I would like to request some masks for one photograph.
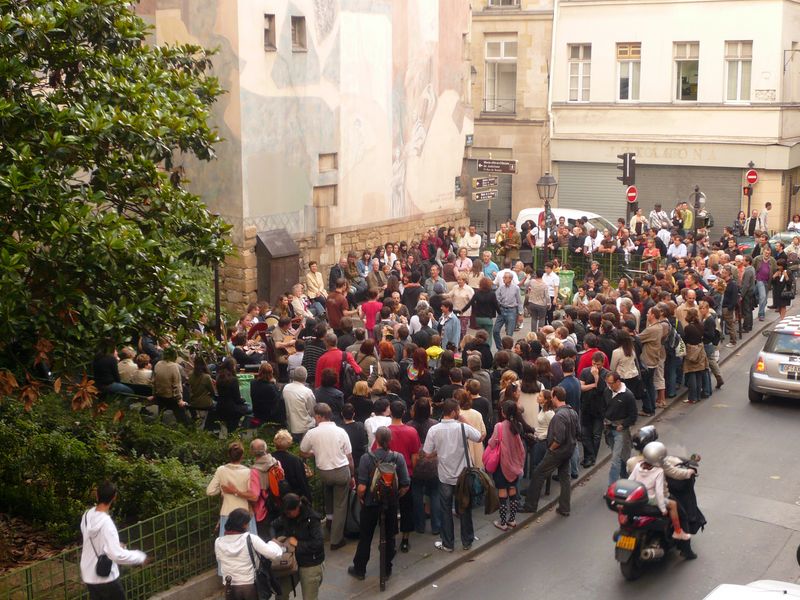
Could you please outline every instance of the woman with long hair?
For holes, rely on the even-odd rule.
[[[637,357],[633,340],[630,334],[624,329],[616,329],[618,347],[612,351],[610,361],[609,370],[613,372],[616,371],[626,386],[634,395],[637,400],[642,401],[644,397],[644,390],[637,363]],[[650,416],[648,413],[640,412],[640,415]]]
[[[496,424],[492,435],[488,443],[488,448],[495,448],[499,446],[500,457],[499,464],[493,475],[494,480],[500,501],[499,516],[499,521],[494,521],[494,527],[504,531],[516,527],[516,515],[518,508],[517,486],[524,469],[525,455],[525,447],[522,440],[522,434],[526,428],[519,413],[518,404],[508,399],[500,405],[500,415],[502,420]],[[506,392],[512,388],[511,392],[512,396],[517,388],[516,384],[511,384]]]
[[[242,417],[250,412],[248,405],[242,400],[238,379],[236,373],[237,365],[235,359],[226,356],[217,370],[216,387],[218,396],[217,411],[218,416],[223,420],[230,434],[239,427]]]
[[[277,423],[285,427],[285,411],[284,404],[281,394],[276,385],[273,367],[269,362],[263,361],[255,378],[250,382],[250,393],[253,410],[253,416],[260,424],[269,423]]]
[[[536,359],[534,364],[536,369],[537,381],[546,389],[552,389],[553,385],[553,377],[552,366],[549,360],[543,356]]]
[[[411,392],[414,386],[420,385],[425,387],[431,396],[433,393],[433,382],[431,373],[428,367],[428,357],[425,348],[416,348],[413,352],[411,361],[401,373],[401,389],[402,397],[407,403],[411,401]]]
[[[552,391],[543,389],[538,398],[539,410],[534,431],[534,437],[533,458],[531,472],[535,469],[545,456],[547,449],[547,434],[550,422],[555,414],[555,407],[552,398]]]
[[[794,278],[791,272],[786,269],[786,262],[783,258],[777,261],[777,267],[772,279],[772,286],[773,302],[775,309],[779,312],[781,320],[785,318],[787,307],[791,306],[791,302],[794,297]]]
[[[465,311],[471,308],[475,318],[477,327],[485,330],[489,334],[491,342],[494,322],[494,318],[500,313],[500,307],[495,293],[492,288],[492,280],[485,277],[480,280],[479,288],[464,308]]]
[[[744,229],[747,216],[745,212],[740,210],[737,215],[736,219],[732,225],[733,236],[740,237],[744,236]]]
[[[685,314],[686,324],[683,329],[682,337],[686,348],[686,353],[683,359],[683,370],[688,392],[688,397],[684,402],[693,404],[699,401],[705,372],[708,368],[708,360],[703,343],[703,326],[700,321],[697,308],[689,308]]]

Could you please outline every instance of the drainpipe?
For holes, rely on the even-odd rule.
[[[548,93],[547,102],[548,136],[550,139],[550,154],[549,167],[546,171],[552,172],[552,145],[553,125],[554,127],[552,108],[553,82],[553,72],[556,49],[556,29],[558,20],[559,6],[559,0],[553,0],[553,14],[551,42],[550,62],[548,72]]]

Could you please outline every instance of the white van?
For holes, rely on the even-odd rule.
[[[581,217],[587,217],[589,226],[596,228],[600,233],[604,229],[608,229],[612,231],[616,231],[616,225],[604,217],[589,211],[570,209],[550,208],[556,223],[563,217],[571,229],[574,226]],[[537,208],[527,208],[520,211],[516,219],[516,223],[518,231],[522,231],[521,227],[524,222],[530,220],[537,226],[543,222],[544,207]],[[542,231],[539,235],[543,235]]]

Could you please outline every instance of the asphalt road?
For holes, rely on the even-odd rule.
[[[602,495],[607,485],[607,470],[602,470],[573,493],[571,516],[565,519],[551,511],[529,527],[413,595],[415,599],[459,598],[463,600],[493,597],[499,593],[506,599],[526,598],[617,599],[625,596],[663,600],[701,599],[719,583],[747,583],[761,578],[798,582],[800,572],[794,556],[800,540],[800,403],[778,398],[753,406],[747,399],[748,369],[764,338],[751,339],[723,368],[725,387],[694,407],[683,403],[666,411],[657,424],[660,438],[674,455],[687,455],[697,451],[702,457],[696,491],[700,505],[709,523],[693,540],[693,548],[700,558],[686,562],[673,552],[665,560],[650,566],[638,582],[625,582],[615,561],[611,536],[616,527],[616,515],[606,508]]]

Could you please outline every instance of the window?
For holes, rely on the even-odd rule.
[[[591,58],[591,44],[572,45],[568,45],[569,67],[569,101],[574,102],[588,102],[590,98]]]
[[[499,39],[490,37],[486,43],[485,57],[486,73],[486,83],[484,101],[484,112],[490,112],[515,113],[516,93],[516,75],[517,43],[516,38]]]
[[[300,16],[291,16],[291,24],[292,46],[293,51],[304,51],[307,49],[306,30],[306,22],[304,17]]]
[[[322,172],[336,170],[338,163],[338,158],[337,153],[327,153],[323,154],[319,154],[318,159],[318,163],[319,171]]]
[[[674,44],[674,56],[676,67],[676,94],[675,99],[679,101],[697,101],[698,97],[699,48],[699,42],[683,42]]]
[[[733,102],[745,102],[750,100],[750,92],[752,57],[752,41],[726,41],[725,46],[726,72],[726,101]]]
[[[489,7],[519,7],[519,0],[489,0]]]
[[[641,53],[641,43],[621,43],[617,45],[617,54],[619,77],[619,91],[618,100],[623,101],[634,101],[639,100]]]
[[[264,14],[264,47],[265,51],[272,51],[276,50],[275,18],[275,14]]]

